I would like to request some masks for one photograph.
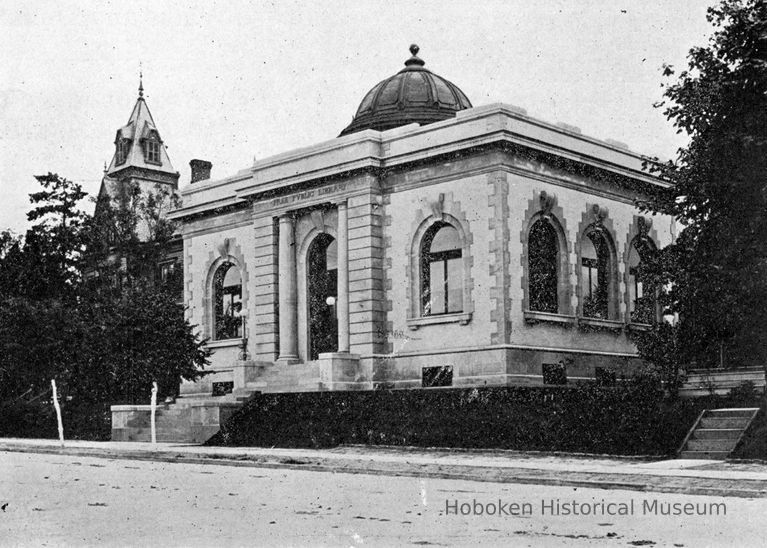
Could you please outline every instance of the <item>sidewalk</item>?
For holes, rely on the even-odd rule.
[[[63,449],[57,440],[17,439],[0,438],[0,451],[46,453],[116,459],[146,460],[167,462],[296,469],[345,473],[443,478],[490,482],[565,486],[752,498],[767,498],[767,465],[759,464],[696,460],[673,460],[651,461],[622,458],[563,456],[507,451],[476,451],[436,449],[348,446],[324,450],[267,448],[215,447],[167,443],[156,443],[66,441]]]

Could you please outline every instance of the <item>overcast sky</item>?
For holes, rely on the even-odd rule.
[[[474,0],[419,2],[410,1],[276,2],[118,0],[85,2],[1,0],[0,15],[0,228],[25,229],[29,193],[37,189],[33,175],[51,171],[82,183],[88,192],[96,194],[105,163],[112,159],[114,134],[127,120],[137,96],[139,65],[143,67],[145,96],[173,164],[181,174],[181,186],[189,182],[189,160],[199,157],[213,162],[213,178],[226,176],[270,155],[335,138],[351,120],[362,97],[374,84],[402,69],[410,43],[417,43],[426,67],[459,85],[475,106],[501,101],[523,107],[534,117],[579,126],[585,135],[622,141],[640,153],[670,157],[686,142],[651,104],[661,98],[661,64],[681,66],[690,47],[704,44],[712,30],[705,19],[706,0],[584,1]]]

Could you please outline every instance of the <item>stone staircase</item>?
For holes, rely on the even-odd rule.
[[[716,409],[703,411],[683,442],[679,451],[679,457],[685,459],[697,459],[720,460],[726,459],[729,455],[733,451],[758,412],[758,408],[736,408],[731,409]]]
[[[223,396],[193,396],[179,397],[173,404],[158,404],[155,414],[156,438],[158,442],[203,443],[219,431],[222,424],[256,392],[272,393],[320,391],[324,389],[320,377],[320,368],[317,362],[294,364],[276,364],[265,367],[255,379],[245,383],[245,387]],[[147,442],[151,441],[151,409],[149,405],[121,405],[112,407],[112,441],[128,441]]]

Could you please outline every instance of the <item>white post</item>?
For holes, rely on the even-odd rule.
[[[53,404],[56,411],[57,417],[57,421],[58,431],[60,443],[63,448],[64,442],[63,425],[60,407],[57,394],[57,390],[55,380],[51,379],[52,390]]]
[[[156,428],[155,419],[158,387],[156,382],[153,382],[153,387],[151,393],[151,402],[150,406],[151,410],[151,443],[156,445]]]

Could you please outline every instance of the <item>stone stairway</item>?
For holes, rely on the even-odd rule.
[[[724,460],[733,451],[758,412],[758,408],[736,408],[731,409],[716,409],[703,411],[683,442],[678,457],[685,459],[697,459]]]
[[[320,368],[317,362],[295,364],[278,364],[270,365],[263,369],[255,379],[246,383],[244,388],[237,389],[234,393],[221,396],[191,396],[178,398],[173,404],[158,404],[155,415],[156,437],[158,442],[203,443],[219,431],[222,424],[255,393],[306,392],[324,390],[320,377]],[[149,405],[120,405],[112,407],[112,441],[151,441],[151,410]]]
[[[171,404],[161,404],[157,406],[155,416],[156,438],[158,442],[202,443],[217,433],[223,423],[255,392],[246,390],[240,393],[217,397],[184,397]],[[112,406],[112,441],[134,441],[147,442],[151,441],[151,409],[149,405],[126,405],[122,406]]]

